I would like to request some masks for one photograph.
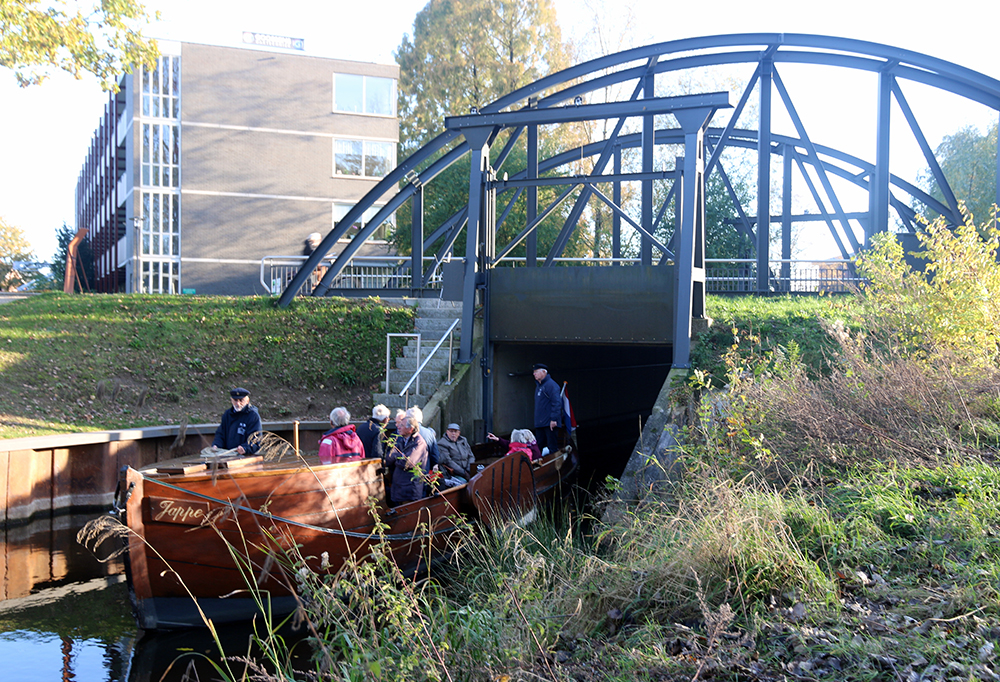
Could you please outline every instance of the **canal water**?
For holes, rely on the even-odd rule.
[[[0,531],[0,640],[0,679],[4,682],[190,682],[221,679],[208,660],[219,662],[223,659],[206,630],[169,633],[155,633],[139,631],[132,617],[122,563],[117,558],[103,564],[75,541],[78,529],[95,515],[66,515],[35,522],[27,526]],[[253,628],[246,624],[219,629],[226,656],[246,656]],[[244,668],[230,660],[231,669],[237,676]],[[299,660],[296,667],[308,670],[308,660]],[[297,648],[308,659],[307,646]]]

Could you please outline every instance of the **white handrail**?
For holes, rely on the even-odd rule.
[[[421,333],[387,333],[386,358],[386,367],[385,394],[390,393],[390,380],[389,376],[391,359],[390,354],[390,342],[392,337],[415,337],[417,341],[417,363],[419,364],[420,360],[421,346]],[[417,391],[419,395],[419,376],[418,374]],[[411,378],[410,383],[414,380]],[[408,382],[407,387],[410,386]]]
[[[415,373],[399,393],[398,396],[403,396],[408,390],[411,384],[416,380],[416,391],[419,396],[419,376],[427,364],[434,356],[444,342],[445,337],[443,334],[422,364],[419,363],[419,349],[418,352],[418,368]],[[452,339],[454,330],[462,320],[460,318],[454,320],[446,332],[449,340],[448,369],[448,376],[447,383],[450,384],[451,380],[451,371],[453,350],[452,349]]]

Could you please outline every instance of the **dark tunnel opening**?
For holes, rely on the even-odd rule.
[[[617,478],[621,476],[670,369],[672,359],[670,346],[574,345],[504,343],[494,345],[493,362],[493,405],[494,431],[501,432],[531,426],[535,383],[531,373],[532,363],[545,363],[558,386],[566,388],[578,425],[575,438],[580,458],[579,485],[591,491],[600,487],[608,475]]]

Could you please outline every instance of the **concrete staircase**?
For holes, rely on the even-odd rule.
[[[395,366],[389,370],[389,393],[373,393],[373,402],[384,404],[394,412],[397,407],[403,409],[409,406],[423,407],[447,378],[448,366],[448,349],[447,330],[455,320],[460,319],[462,314],[462,304],[457,302],[441,301],[435,299],[416,299],[417,313],[414,331],[421,333],[421,346],[418,363],[416,338],[409,339],[404,349],[404,354],[395,360]],[[416,394],[416,381],[410,388],[408,397],[397,395],[443,336],[445,340],[438,351],[420,374],[420,393]],[[461,330],[458,326],[452,336],[452,364],[457,357]],[[385,390],[384,377],[380,389]]]

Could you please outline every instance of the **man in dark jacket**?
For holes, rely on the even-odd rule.
[[[536,381],[533,430],[540,448],[548,447],[549,452],[555,452],[558,448],[558,438],[557,429],[561,423],[562,415],[562,402],[558,385],[549,375],[547,366],[543,364],[534,364],[533,369],[533,376]]]
[[[250,438],[255,434],[260,433],[262,429],[261,421],[256,407],[250,405],[250,395],[248,389],[236,387],[230,391],[232,407],[226,410],[222,415],[220,424],[215,434],[212,446],[212,450],[231,450],[235,449],[238,454],[255,454],[259,449],[260,445],[259,438]]]
[[[379,404],[373,408],[372,415],[369,420],[357,428],[357,433],[363,444],[366,457],[371,458],[383,458],[385,450],[383,440],[383,433],[386,427],[391,412],[386,406]]]
[[[456,423],[451,423],[446,427],[445,434],[437,441],[438,451],[438,463],[445,473],[451,476],[458,476],[467,480],[471,477],[475,462],[475,456],[466,438],[461,436],[460,425]]]
[[[396,425],[399,436],[396,443],[386,456],[386,461],[392,472],[392,481],[390,491],[392,504],[397,505],[422,498],[424,494],[424,482],[428,468],[428,453],[427,446],[419,432],[417,419],[410,413],[397,416]]]

